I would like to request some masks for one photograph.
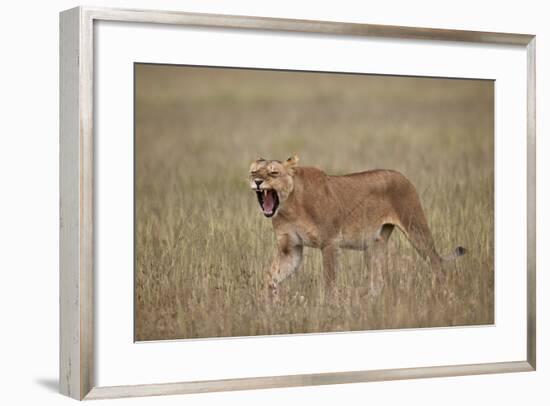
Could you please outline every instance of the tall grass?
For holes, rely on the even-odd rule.
[[[494,319],[493,150],[493,82],[484,81],[215,69],[170,66],[136,65],[136,235],[135,322],[137,340],[256,335],[483,324],[492,324]],[[416,185],[439,251],[444,254],[460,244],[468,248],[468,254],[448,267],[449,278],[444,286],[431,287],[431,271],[398,230],[392,234],[389,246],[390,259],[382,293],[374,297],[368,289],[366,252],[342,251],[336,298],[325,302],[320,252],[306,248],[303,269],[282,283],[281,300],[275,305],[265,298],[264,287],[275,244],[271,221],[261,215],[255,195],[245,181],[249,164],[258,155],[281,159],[298,152],[302,164],[320,167],[332,175],[375,168],[399,169]]]

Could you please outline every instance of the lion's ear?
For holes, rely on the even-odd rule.
[[[287,169],[292,168],[294,168],[298,163],[299,159],[297,155],[294,155],[285,160],[283,164]]]

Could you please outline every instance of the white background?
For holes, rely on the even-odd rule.
[[[0,342],[1,399],[4,404],[64,404],[70,402],[56,393],[58,362],[58,55],[58,11],[79,4],[71,1],[14,3],[4,4],[2,29],[1,98],[3,105],[0,123],[0,235],[1,271],[7,276],[1,285],[0,306],[2,318]],[[550,355],[544,344],[548,339],[547,310],[550,302],[544,294],[550,287],[543,271],[548,267],[550,234],[542,228],[550,226],[550,218],[543,208],[549,206],[550,189],[545,174],[550,172],[550,160],[542,161],[550,152],[550,146],[543,135],[550,130],[549,82],[545,72],[550,72],[550,27],[547,22],[548,13],[542,1],[486,2],[390,1],[374,3],[346,1],[307,4],[294,1],[260,2],[231,0],[222,4],[214,1],[143,1],[86,2],[91,5],[175,9],[191,11],[435,27],[533,33],[537,35],[538,102],[538,205],[539,209],[538,268],[539,370],[534,373],[482,376],[285,389],[109,401],[98,403],[129,404],[173,404],[180,403],[210,405],[221,403],[273,404],[306,402],[320,404],[362,404],[366,402],[435,405],[462,405],[466,403],[517,404],[547,404],[550,400],[548,363]]]
[[[509,361],[526,359],[526,244],[517,245],[526,238],[526,51],[522,48],[471,44],[355,38],[345,39],[316,35],[185,28],[178,26],[110,23],[100,22],[96,26],[97,49],[95,70],[97,100],[95,138],[97,160],[95,282],[96,290],[96,384],[105,386],[315,373]],[[487,326],[357,332],[352,333],[279,336],[133,344],[133,167],[133,61],[207,65],[362,72],[392,74],[495,79],[495,160],[496,164],[495,251],[496,274],[495,293],[496,326]],[[136,368],[133,360],[141,360],[146,367]],[[181,44],[201,44],[197,48]]]

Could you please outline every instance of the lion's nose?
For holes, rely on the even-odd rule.
[[[263,180],[256,180],[254,181],[255,183],[257,188],[260,188],[258,187],[262,184]]]

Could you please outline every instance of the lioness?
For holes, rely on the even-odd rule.
[[[318,168],[297,166],[299,157],[295,156],[283,161],[259,158],[250,165],[250,186],[256,194],[261,210],[266,217],[271,218],[277,241],[277,249],[271,266],[268,285],[272,294],[276,295],[279,283],[299,269],[302,261],[303,246],[321,249],[325,282],[329,290],[334,285],[338,264],[338,254],[341,248],[369,251],[371,289],[375,289],[375,280],[380,282],[386,244],[396,226],[402,231],[423,259],[428,260],[438,279],[442,277],[442,262],[462,256],[466,251],[463,247],[457,247],[452,254],[443,257],[438,254],[417,193],[411,182],[400,173],[392,170],[373,170],[339,176],[329,176]]]

